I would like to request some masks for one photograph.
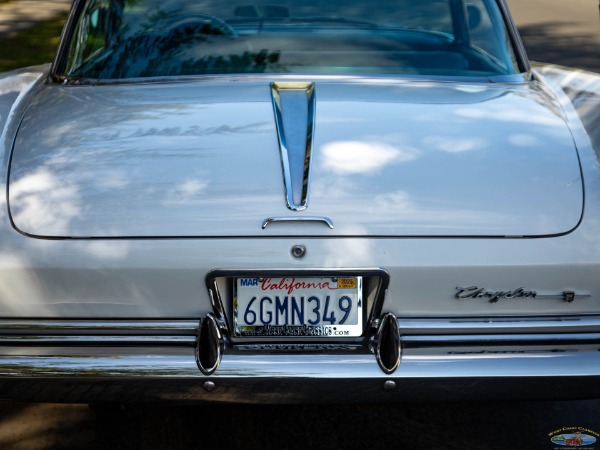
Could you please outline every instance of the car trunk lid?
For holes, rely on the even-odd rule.
[[[26,114],[14,144],[8,189],[11,217],[16,228],[29,235],[52,238],[298,236],[545,236],[566,233],[578,226],[583,207],[582,182],[577,152],[567,125],[552,96],[537,84],[444,83],[351,78],[337,81],[325,77],[314,82],[315,107],[307,207],[297,212],[287,206],[282,163],[270,82],[259,78],[94,86],[45,86]]]

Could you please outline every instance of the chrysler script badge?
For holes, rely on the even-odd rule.
[[[539,293],[534,290],[528,290],[523,287],[520,287],[513,290],[492,290],[476,286],[456,287],[455,299],[475,299],[484,298],[488,299],[490,303],[495,303],[502,299],[561,299],[566,302],[571,303],[577,298],[581,298],[590,297],[590,294],[583,294],[572,291],[563,291],[562,293],[550,294]]]

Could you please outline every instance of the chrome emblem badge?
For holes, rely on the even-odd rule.
[[[539,293],[534,290],[528,290],[523,287],[520,287],[513,290],[491,290],[473,285],[466,287],[456,287],[457,292],[454,296],[458,300],[469,299],[478,299],[485,298],[491,303],[495,303],[502,299],[561,299],[567,303],[571,303],[578,298],[590,298],[591,294],[577,293],[574,291],[564,291],[561,293]]]
[[[315,87],[313,82],[273,82],[271,86],[271,93],[275,116],[275,120],[279,144],[284,183],[286,203],[288,208],[294,211],[301,211],[307,208],[308,200],[315,114]]]

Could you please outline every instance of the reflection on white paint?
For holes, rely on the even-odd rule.
[[[322,115],[318,117],[317,123],[320,125],[325,124],[331,125],[338,124],[342,124],[346,125],[349,123],[365,123],[368,121],[364,118],[356,117],[348,118],[350,117],[342,117],[331,115],[332,116]]]
[[[545,77],[554,78],[559,81],[560,86],[563,88],[575,89],[579,91],[584,91],[598,95],[600,95],[600,77],[598,74],[579,70],[566,70],[558,66],[553,66],[549,65],[538,69]]]
[[[472,94],[485,92],[489,89],[488,87],[484,85],[470,84],[467,84],[463,85],[459,85],[455,87],[456,90],[461,92],[470,93],[474,93]]]
[[[407,162],[416,159],[417,155],[416,151],[412,149],[401,149],[386,143],[382,142],[346,141],[337,141],[323,145],[322,150],[325,169],[326,168],[335,173],[343,175],[360,174],[370,174],[377,171],[393,162]]]
[[[51,234],[68,232],[70,222],[80,214],[82,210],[80,194],[76,186],[66,184],[60,180],[51,172],[43,167],[35,172],[25,176],[11,183],[10,192],[11,212],[16,223],[26,230],[36,230],[40,234],[44,234],[48,229]]]
[[[508,137],[508,141],[513,145],[519,147],[533,147],[541,145],[540,140],[535,135],[531,134],[513,134]]]
[[[30,87],[40,76],[42,72],[26,72],[4,77],[0,77],[0,95],[4,95],[8,93],[15,92],[20,92]]]
[[[491,122],[511,122],[519,124],[528,124],[555,127],[560,125],[565,126],[564,122],[556,116],[548,114],[535,114],[531,107],[518,109],[518,107],[508,108],[501,102],[498,104],[489,104],[484,107],[471,106],[458,108],[453,112],[456,116],[473,119],[484,119]],[[548,107],[547,111],[552,111]]]
[[[15,312],[26,317],[39,317],[47,313],[49,309],[43,294],[44,291],[35,271],[29,270],[31,265],[29,260],[11,252],[3,251],[0,255],[0,267],[4,277],[9,274],[9,278],[0,283],[0,306],[4,311]]]
[[[351,245],[341,245],[340,241],[335,240],[328,240],[325,245],[326,249],[325,267],[352,267],[376,265],[377,259],[374,252],[374,242],[366,239],[358,240],[354,240]],[[355,234],[362,234],[359,229]]]
[[[458,153],[476,150],[480,150],[488,147],[488,143],[486,140],[479,138],[454,138],[446,136],[430,136],[423,139],[423,143],[427,146],[432,147],[437,150],[450,153]]]
[[[422,230],[445,229],[452,229],[453,226],[460,230],[464,229],[465,224],[475,224],[483,229],[496,222],[511,223],[511,217],[499,212],[487,211],[483,215],[480,210],[456,207],[450,211],[448,209],[440,208],[433,202],[425,200],[417,201],[407,192],[402,190],[376,195],[371,204],[365,209],[365,213],[362,217],[363,223],[367,224],[372,221],[386,222],[395,228],[394,232],[401,233],[399,230],[405,225],[418,223]]]
[[[331,177],[329,178],[323,177],[319,179],[317,177],[312,183],[311,188],[312,192],[318,192],[320,196],[334,201],[346,199],[356,194],[357,186],[356,182],[350,177]]]
[[[414,210],[414,205],[408,193],[403,191],[397,191],[378,195],[376,196],[374,202],[377,206],[378,210],[386,210],[390,209],[396,211],[403,211]]]
[[[165,203],[168,204],[182,204],[198,200],[198,196],[209,186],[209,182],[202,180],[186,180],[176,186],[167,193]]]
[[[106,260],[115,260],[124,259],[128,255],[130,246],[127,241],[92,241],[85,246],[85,251],[96,258]]]
[[[0,106],[7,105],[9,105],[9,108],[0,108],[0,139],[3,140],[11,117],[14,113],[15,109],[19,102],[34,85],[41,75],[39,72],[22,72],[17,74],[5,75],[0,75]],[[10,97],[15,97],[15,93],[19,93],[16,99]],[[8,151],[8,148],[2,151]],[[2,155],[0,155],[1,160]]]
[[[124,189],[129,183],[128,175],[124,172],[109,172],[101,173],[100,171],[96,172],[91,171],[89,175],[90,182],[94,184],[97,189],[104,190]]]

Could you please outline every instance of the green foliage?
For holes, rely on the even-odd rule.
[[[0,72],[6,71],[23,67],[50,62],[53,60],[63,26],[66,19],[66,15],[62,15],[57,18],[39,23],[33,27],[19,32],[8,38],[0,41]]]

